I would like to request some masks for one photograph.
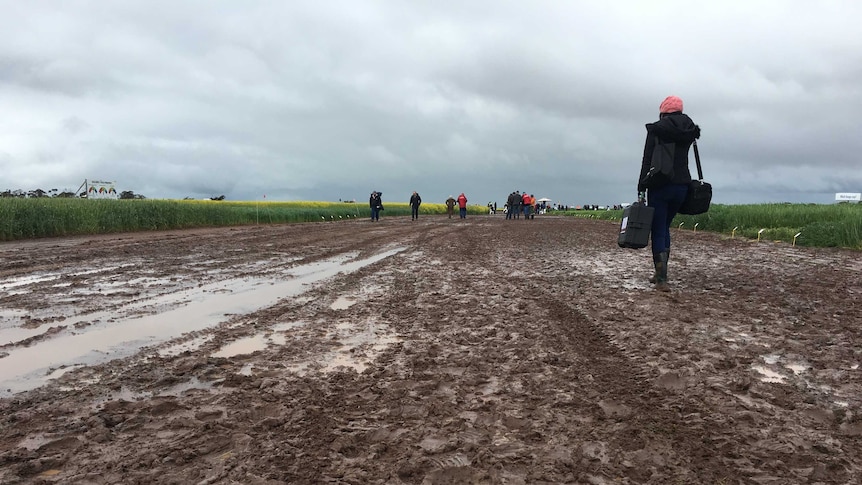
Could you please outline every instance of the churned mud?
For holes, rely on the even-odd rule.
[[[649,284],[649,253],[616,247],[617,226],[610,222],[545,216],[529,221],[484,215],[461,220],[429,215],[414,222],[407,218],[129,234],[2,243],[0,252],[0,483],[171,484],[381,483],[386,484],[796,484],[862,483],[861,258],[859,252],[800,248],[675,229],[670,265],[671,293],[655,292]]]

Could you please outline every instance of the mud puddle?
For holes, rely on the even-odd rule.
[[[250,278],[230,279],[158,297],[127,306],[125,315],[103,312],[66,319],[60,326],[65,328],[51,337],[24,347],[8,348],[6,357],[0,357],[0,396],[33,389],[62,374],[58,369],[66,369],[73,366],[92,365],[132,355],[144,347],[161,343],[190,332],[211,328],[224,321],[231,315],[250,313],[269,306],[284,298],[296,296],[306,291],[311,285],[341,273],[348,274],[400,252],[404,248],[397,248],[363,259],[355,260],[356,253],[347,253],[325,260],[292,268],[285,273],[287,280],[268,278]],[[31,332],[16,328],[0,330],[0,342],[12,342],[46,332],[43,328]],[[226,351],[226,356],[242,353],[251,345],[252,352],[258,342],[238,342],[237,347]],[[130,316],[133,311],[144,311],[152,313],[141,316]]]

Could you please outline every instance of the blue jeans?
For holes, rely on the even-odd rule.
[[[527,205],[524,205],[523,207],[523,211],[525,219],[527,219],[529,218],[531,206]]]
[[[466,218],[467,213],[467,209],[465,208],[459,208],[459,214],[462,219]]]
[[[379,220],[379,208],[375,207],[372,207],[371,210],[371,220]]]
[[[655,209],[651,229],[652,254],[655,256],[663,252],[669,251],[671,243],[670,232],[670,226],[685,198],[688,190],[688,184],[669,184],[657,189],[649,189],[647,205]]]
[[[411,212],[412,218],[417,219],[418,219],[419,207],[420,206],[411,206]]]

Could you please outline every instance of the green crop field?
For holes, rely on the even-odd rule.
[[[856,249],[862,249],[862,204],[854,203],[841,203],[828,205],[808,204],[771,204],[727,205],[713,204],[707,213],[694,216],[677,215],[673,223],[678,229],[712,231],[745,238],[782,241],[802,246],[821,247],[840,247]],[[622,210],[588,211],[568,211],[566,215],[612,220],[621,220]]]
[[[306,201],[276,202],[243,202],[200,200],[170,200],[148,199],[122,200],[68,198],[5,198],[0,198],[0,241],[75,235],[238,225],[313,222],[369,218],[370,210],[367,203],[320,202]],[[385,203],[381,218],[411,215],[408,203]],[[422,203],[419,214],[446,214],[445,204]],[[468,214],[485,214],[487,209],[481,206],[469,206]]]
[[[0,241],[75,235],[238,225],[318,222],[369,218],[370,211],[366,203],[320,202],[310,201],[270,202],[236,202],[232,201],[144,199],[140,200],[93,200],[74,198],[47,198],[0,198]],[[862,204],[841,203],[829,205],[797,204],[713,205],[708,213],[695,216],[677,216],[673,223],[680,229],[710,231],[746,238],[784,241],[804,246],[862,249]],[[581,211],[567,211],[564,215],[620,221],[622,210]],[[407,203],[385,203],[381,217],[408,216],[411,211]],[[419,212],[424,215],[445,214],[445,205],[424,203]],[[467,212],[472,215],[487,215],[487,207],[470,205]]]

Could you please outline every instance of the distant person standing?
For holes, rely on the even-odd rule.
[[[506,205],[506,219],[513,219],[513,209],[515,201],[514,196],[514,191],[508,195]]]
[[[379,221],[379,213],[383,210],[382,199],[382,193],[375,191],[373,191],[370,196],[369,203],[371,211],[371,221]]]
[[[516,189],[514,197],[515,205],[513,206],[515,211],[515,219],[521,219],[521,212],[524,212],[524,202],[521,198],[521,192]]]
[[[526,220],[530,218],[531,198],[528,193],[524,192],[522,196],[522,203],[524,216]]]
[[[467,203],[468,199],[462,191],[457,200],[459,207],[459,213],[461,219],[465,219],[467,214]]]
[[[411,197],[409,202],[411,209],[411,220],[418,220],[419,207],[421,204],[421,198],[418,193],[414,191]]]
[[[450,220],[453,216],[454,212],[454,206],[455,206],[457,202],[455,198],[451,195],[448,198],[445,202],[447,209],[447,213]]]

